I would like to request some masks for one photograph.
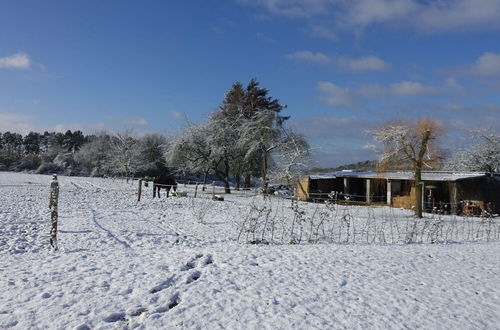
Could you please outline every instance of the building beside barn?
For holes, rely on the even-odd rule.
[[[320,201],[330,199],[362,204],[367,203],[385,205],[401,208],[410,208],[414,207],[415,193],[413,171],[378,172],[368,171],[363,172],[347,171],[341,171],[301,177],[295,188],[295,197],[305,201]],[[500,173],[470,172],[463,173],[445,172],[422,172],[422,178],[424,211],[429,212],[438,210],[446,213],[457,214],[479,215],[484,212],[495,213],[500,213]]]

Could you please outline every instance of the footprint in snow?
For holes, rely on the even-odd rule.
[[[103,319],[104,321],[109,323],[116,322],[118,321],[125,320],[125,313],[121,312],[116,312],[118,313],[113,313],[109,315]]]
[[[198,254],[188,262],[182,267],[181,268],[182,271],[186,271],[194,268],[196,265],[197,260],[204,256],[202,255],[204,254]]]
[[[208,265],[213,264],[213,259],[212,255],[208,255],[204,262],[205,265]]]
[[[87,324],[84,324],[80,325],[74,328],[76,329],[73,330],[91,330],[91,329]]]
[[[140,316],[142,314],[147,312],[147,309],[143,307],[138,307],[140,308],[135,309],[129,313],[130,316],[135,317]]]
[[[195,263],[194,261],[190,261],[186,263],[181,269],[182,271],[186,271],[194,268],[195,267]]]
[[[181,300],[179,293],[175,293],[170,299],[167,305],[159,308],[154,312],[158,313],[162,313],[167,312],[175,307],[180,304]]]
[[[193,272],[188,278],[187,277],[186,284],[189,284],[198,280],[201,276],[201,272],[197,271]]]
[[[150,290],[150,293],[154,293],[153,294],[163,290],[169,287],[173,284],[174,280],[174,276],[172,276],[170,277],[160,284],[154,287]]]

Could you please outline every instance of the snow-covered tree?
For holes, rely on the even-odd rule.
[[[74,153],[79,150],[82,145],[86,142],[84,136],[82,132],[78,130],[73,132],[71,130],[67,130],[63,138],[63,146],[70,152]]]
[[[452,170],[473,171],[496,172],[500,172],[500,133],[490,130],[476,130],[471,132],[472,138],[475,142],[474,144],[467,148],[457,151],[450,161],[446,165],[447,168]]]
[[[113,174],[125,175],[127,177],[127,181],[131,174],[136,173],[134,172],[140,168],[140,150],[138,141],[128,131],[123,133],[118,133],[113,136],[111,140],[111,160]]]
[[[406,167],[414,171],[415,197],[415,213],[417,217],[422,218],[422,195],[421,174],[424,169],[432,170],[436,168],[437,164],[441,159],[441,154],[437,144],[438,139],[442,133],[442,126],[438,121],[427,118],[421,118],[416,123],[394,122],[386,123],[371,132],[376,141],[381,145],[380,156],[380,164],[383,169],[392,169],[395,167]]]
[[[246,89],[244,106],[243,110],[244,120],[241,126],[241,136],[240,143],[246,151],[246,158],[247,163],[255,159],[258,154],[259,162],[260,174],[263,184],[263,189],[267,188],[268,182],[268,175],[269,165],[271,161],[271,155],[274,150],[280,146],[283,138],[281,129],[285,120],[289,118],[279,114],[286,106],[280,104],[279,100],[269,96],[269,90],[259,87],[259,83],[253,78],[249,83]]]
[[[39,154],[41,149],[40,147],[41,139],[41,135],[38,133],[34,132],[30,132],[24,137],[23,142],[24,150],[25,154],[33,154],[37,155]]]
[[[169,148],[170,143],[166,136],[161,134],[148,134],[140,139],[139,142],[140,156],[138,170],[142,175],[153,176],[158,174],[158,171],[167,171],[167,165],[166,154]]]
[[[7,131],[3,135],[3,149],[1,150],[0,157],[2,160],[1,162],[8,165],[16,161],[20,158],[22,154],[23,144],[23,138],[21,134]]]
[[[83,168],[87,169],[88,174],[95,176],[101,176],[110,174],[111,170],[111,149],[111,136],[103,132],[102,132],[92,137],[88,143],[84,144],[76,154],[76,160]]]
[[[209,134],[209,128],[207,123],[187,126],[182,133],[175,138],[167,153],[167,159],[171,165],[180,168],[197,173],[204,173],[204,183],[206,184],[207,179],[211,166],[211,156],[212,150],[208,142],[207,137]]]
[[[310,147],[305,137],[288,129],[282,128],[282,138],[276,152],[276,157],[277,159],[275,168],[272,172],[273,179],[285,182],[288,186],[291,186],[300,174],[309,167],[312,161],[310,157]]]

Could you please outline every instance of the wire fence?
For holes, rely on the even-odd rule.
[[[449,215],[441,213],[427,213],[424,218],[416,218],[411,210],[396,209],[386,206],[343,204],[333,200],[322,203],[312,204],[298,201],[294,199],[288,201],[281,199],[266,198],[263,202],[255,202],[251,204],[249,212],[239,224],[238,242],[291,244],[310,243],[362,243],[367,244],[380,243],[393,244],[416,243],[443,243],[473,241],[491,241],[500,239],[500,223],[498,218]]]

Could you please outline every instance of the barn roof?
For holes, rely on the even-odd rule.
[[[316,175],[310,175],[309,179],[323,179],[348,178],[382,179],[401,180],[412,180],[414,176],[413,172],[409,171],[396,171],[386,172],[364,171],[335,171],[337,172],[324,173]],[[488,174],[484,172],[422,172],[422,181],[454,181],[471,178],[482,177]]]

